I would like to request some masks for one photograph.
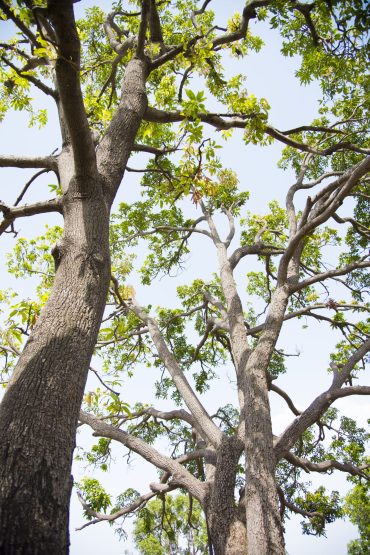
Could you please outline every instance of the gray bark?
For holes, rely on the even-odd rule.
[[[203,504],[205,512],[212,545],[215,551],[215,555],[244,555],[248,554],[244,509],[235,506],[234,492],[235,486],[235,479],[238,461],[243,447],[233,438],[224,437],[217,451],[217,458],[215,466],[212,472],[208,474],[207,479],[208,490]]]

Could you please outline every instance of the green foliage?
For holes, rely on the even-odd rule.
[[[258,254],[256,265],[249,264],[244,302],[246,327],[258,326],[276,287],[279,256],[289,243],[288,211],[273,200],[264,214],[241,213],[249,198],[233,169],[224,166],[221,156],[223,145],[233,132],[226,123],[211,136],[204,122],[214,112],[226,114],[225,121],[238,120],[246,148],[250,145],[266,146],[272,143],[269,100],[254,94],[244,75],[225,72],[226,54],[238,59],[261,50],[264,41],[252,32],[251,21],[245,37],[213,47],[220,30],[214,13],[211,9],[200,10],[196,0],[157,1],[165,45],[178,48],[178,55],[150,73],[147,83],[149,105],[171,113],[178,124],[159,124],[142,120],[135,142],[158,149],[158,154],[148,159],[142,181],[142,198],[133,204],[121,203],[112,218],[110,231],[112,271],[119,285],[110,289],[107,308],[96,348],[105,384],[85,393],[84,408],[96,415],[109,416],[109,421],[151,445],[165,438],[172,448],[172,456],[180,456],[197,447],[190,425],[178,419],[165,422],[148,414],[148,405],[123,400],[114,392],[128,376],[144,379],[148,370],[155,375],[157,397],[171,397],[179,407],[183,402],[145,330],[145,325],[130,308],[136,290],[129,283],[137,261],[142,284],[149,287],[156,278],[180,273],[195,244],[196,231],[208,231],[202,208],[215,218],[234,218],[236,226],[241,225],[239,247],[263,246],[273,251],[275,255]],[[278,30],[283,40],[282,54],[300,60],[296,75],[303,85],[316,81],[323,93],[317,114],[310,125],[282,135],[293,142],[283,150],[279,167],[293,170],[298,178],[308,155],[294,146],[294,141],[325,152],[326,156],[312,155],[304,180],[316,180],[325,172],[344,172],[362,159],[368,145],[369,111],[369,81],[366,38],[370,18],[364,2],[345,0],[320,1],[309,4],[277,0],[255,10],[256,28],[261,20]],[[233,360],[225,315],[225,298],[218,275],[208,281],[198,278],[177,288],[178,300],[176,308],[149,306],[142,309],[155,316],[168,347],[197,393],[203,394]],[[7,379],[52,287],[55,269],[50,249],[63,232],[58,226],[33,239],[19,238],[7,262],[10,273],[18,278],[33,278],[36,288],[35,301],[10,292],[0,294],[3,324],[0,349],[5,360],[2,378]],[[20,2],[10,7],[36,36],[31,46],[20,32],[0,45],[0,121],[10,109],[27,113],[31,125],[41,127],[47,123],[47,110],[35,108],[33,100],[39,82],[53,88],[52,70],[56,57],[56,45],[41,36],[33,11]],[[127,64],[135,54],[135,43],[117,55],[107,40],[103,25],[106,15],[101,7],[91,7],[77,23],[82,48],[80,77],[89,126],[103,137],[121,98],[120,86]],[[200,507],[194,500],[192,510],[185,495],[150,501],[138,514],[134,532],[138,548],[142,554],[163,555],[174,549],[184,554],[207,553],[207,535]],[[369,224],[368,182],[364,179],[353,191],[355,224],[348,222],[344,233],[334,227],[320,227],[304,238],[299,280],[333,267],[354,263],[368,254]],[[369,435],[352,420],[329,408],[314,426],[305,431],[292,453],[318,463],[333,459],[358,466],[366,464],[366,448]],[[302,476],[302,470],[284,461],[278,466],[278,481],[288,501],[295,505],[307,519],[303,526],[304,533],[324,535],[326,524],[344,515],[337,492],[327,493],[323,487],[313,492]],[[325,316],[334,330],[343,333],[330,358],[335,363],[344,364],[370,333],[370,319],[348,322],[344,311],[326,308]],[[364,554],[369,548],[367,485],[358,481],[346,501],[346,513],[359,527],[361,538],[350,545],[350,554]],[[114,2],[116,39],[137,34],[141,17],[128,13],[127,4],[137,11],[141,2]],[[111,499],[96,479],[84,478],[78,486],[91,509],[105,512],[112,506]],[[352,314],[356,313],[356,302],[365,305],[370,283],[368,270],[356,269],[343,278],[354,299]],[[330,293],[317,283],[290,296],[288,313],[308,307]],[[111,441],[102,437],[85,456],[88,463],[107,471],[111,460]],[[213,418],[228,436],[234,435],[239,423],[239,410],[231,405],[218,407]],[[267,368],[272,380],[286,371],[284,350],[275,348]],[[159,42],[153,42],[146,32],[145,55],[153,61],[166,52]],[[131,488],[118,497],[114,511],[136,500],[140,494]],[[243,17],[236,12],[227,21],[227,32],[237,32]],[[194,475],[204,481],[204,473],[195,460],[184,465]],[[236,479],[237,487],[244,484],[244,470],[239,464]],[[61,196],[60,185],[49,184],[50,193]],[[136,259],[139,245],[145,252],[144,260]],[[361,370],[358,364],[349,380],[355,379]],[[255,348],[260,331],[249,342]],[[45,1],[32,3],[45,7]],[[303,212],[297,214],[298,226]],[[259,303],[264,307],[258,316]]]
[[[134,539],[140,555],[165,555],[174,551],[182,555],[208,555],[208,544],[205,520],[198,502],[192,498],[190,506],[188,495],[179,494],[175,496],[167,495],[162,499],[152,500],[142,509],[138,513],[134,529]]]
[[[318,513],[310,516],[308,522],[302,522],[303,533],[320,536],[325,534],[325,524],[333,521],[343,516],[343,512],[341,506],[339,493],[334,491],[330,495],[326,495],[325,487],[321,486],[314,492],[308,492],[305,497],[298,497],[296,500],[298,507],[309,513]]]
[[[365,555],[369,553],[370,547],[370,481],[361,481],[346,495],[344,508],[346,516],[347,514],[351,522],[357,526],[361,537],[348,543],[348,555]]]
[[[81,481],[75,484],[77,488],[81,493],[83,497],[88,504],[91,509],[98,512],[102,512],[106,513],[107,509],[111,506],[111,498],[106,492],[97,479],[87,477],[83,477]],[[92,517],[85,509],[84,514],[87,520],[92,520]]]

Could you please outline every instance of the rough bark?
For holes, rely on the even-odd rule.
[[[247,551],[245,522],[244,517],[244,510],[241,510],[235,506],[234,491],[237,466],[241,451],[241,447],[235,438],[230,438],[224,437],[217,451],[217,457],[216,464],[213,470],[208,471],[207,481],[209,484],[209,489],[204,502],[204,506],[211,542],[216,555],[246,555]]]
[[[146,105],[145,82],[147,75],[146,63],[134,58],[127,68],[122,87],[123,100],[99,149],[99,173],[90,166],[88,157],[83,171],[74,176],[75,158],[69,144],[66,144],[58,163],[63,194],[63,208],[65,228],[63,240],[54,250],[57,271],[52,293],[20,358],[0,407],[0,555],[34,555],[67,554],[69,543],[68,527],[69,503],[72,481],[70,473],[77,421],[88,371],[106,301],[110,278],[109,241],[109,211],[124,172]]]
[[[246,487],[245,500],[247,528],[248,550],[248,555],[284,555],[285,551],[275,478],[275,458],[273,448],[273,438],[271,424],[271,415],[268,394],[267,369],[280,329],[288,297],[287,288],[281,288],[276,290],[273,296],[265,326],[265,330],[262,334],[258,344],[248,360],[245,376],[246,417],[245,422]]]
[[[71,186],[65,204],[65,234],[61,245],[56,248],[55,257],[59,264],[52,293],[23,352],[0,407],[0,464],[1,472],[0,499],[0,553],[8,555],[17,554],[60,554],[69,552],[68,526],[69,500],[72,481],[70,474],[77,418],[88,370],[106,300],[110,276],[108,233],[108,210],[102,198],[96,191],[100,188],[99,184],[91,184],[92,194],[90,198],[80,198]]]
[[[251,352],[248,342],[242,306],[233,276],[231,264],[227,257],[225,245],[219,243],[213,231],[218,252],[221,281],[227,304],[231,343],[238,381],[239,400],[241,408],[241,430],[245,430],[246,482],[245,501],[247,536],[247,554],[252,555],[283,555],[285,552],[275,480],[275,464],[271,418],[268,394],[267,369],[280,330],[288,296],[287,288],[282,288],[275,292],[263,332],[255,350]]]

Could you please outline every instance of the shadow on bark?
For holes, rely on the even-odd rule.
[[[38,555],[67,554],[69,542],[68,527],[70,493],[72,485],[70,471],[75,440],[75,431],[87,373],[83,368],[88,367],[83,352],[86,335],[81,327],[74,327],[68,333],[53,337],[41,346],[37,332],[35,338],[28,341],[20,362],[21,367],[8,389],[0,406],[0,554],[5,555]],[[80,357],[72,358],[66,354],[75,352],[79,344]]]

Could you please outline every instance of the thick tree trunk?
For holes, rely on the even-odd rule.
[[[235,480],[241,449],[237,441],[233,438],[224,437],[220,446],[217,451],[217,459],[215,467],[208,473],[207,480],[210,484],[210,488],[205,500],[204,507],[212,545],[215,551],[215,555],[246,555],[247,551],[246,536],[246,529],[244,519],[244,509],[236,507],[234,491],[235,489]]]
[[[65,231],[62,243],[54,252],[58,268],[52,293],[20,358],[0,407],[0,555],[64,555],[68,553],[69,540],[68,525],[70,495],[72,484],[70,473],[77,421],[88,371],[106,301],[110,278],[109,241],[109,211],[120,183],[147,105],[145,86],[148,70],[147,61],[134,58],[127,65],[121,91],[121,101],[108,130],[97,150],[98,172],[86,162],[86,172],[71,179],[74,155],[67,143],[59,159],[59,172],[64,195],[63,199]]]
[[[247,540],[245,524],[238,519],[235,513],[232,519],[229,518],[230,514],[218,514],[208,519],[212,524],[209,528],[215,555],[245,555],[248,553],[247,548]]]
[[[271,416],[268,393],[267,370],[281,325],[288,298],[288,292],[286,286],[276,290],[272,298],[264,330],[257,346],[248,359],[244,382],[246,405],[245,432],[246,479],[245,497],[248,547],[248,555],[284,555],[285,551],[276,485],[275,474],[276,463],[273,447],[273,439],[271,423]]]
[[[254,374],[249,376],[246,399],[247,399],[246,437],[245,449],[246,455],[246,486],[245,497],[248,547],[247,555],[284,555],[285,551],[275,479],[275,461],[273,449],[269,402],[264,368],[256,368]]]
[[[270,409],[268,395],[267,370],[278,335],[285,310],[288,296],[287,288],[281,288],[274,293],[264,331],[259,340],[256,348],[252,351],[249,345],[245,327],[242,304],[235,283],[232,270],[225,246],[219,243],[218,252],[221,281],[227,304],[232,350],[237,373],[239,399],[241,411],[241,420],[244,426],[245,436],[246,475],[245,501],[247,538],[245,553],[249,555],[284,555],[285,551],[275,480],[275,462]]]
[[[100,184],[90,183],[91,197],[82,199],[72,182],[64,203],[65,234],[61,244],[56,250],[55,257],[59,264],[52,293],[22,354],[0,407],[0,554],[61,555],[68,553],[69,540],[68,531],[69,501],[72,482],[70,472],[77,420],[89,366],[106,300],[110,277],[108,230],[109,212],[103,199]]]

